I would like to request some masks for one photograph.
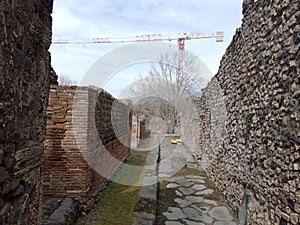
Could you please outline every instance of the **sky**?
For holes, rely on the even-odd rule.
[[[215,39],[206,39],[188,40],[185,44],[185,49],[193,53],[208,67],[211,72],[211,76],[217,72],[221,58],[231,41],[236,29],[241,26],[242,12],[242,0],[172,0],[168,1],[158,0],[113,0],[109,1],[105,0],[54,0],[54,4],[52,16],[53,20],[53,33],[52,40],[82,40],[94,38],[111,37],[125,37],[139,35],[159,33],[164,34],[175,34],[183,32],[212,33],[219,31],[224,31],[224,41],[220,43],[215,41]],[[122,43],[110,44],[74,45],[56,45],[52,44],[50,48],[52,65],[57,74],[67,76],[76,81],[80,84],[89,70],[97,61],[101,61],[103,57],[115,51],[116,53],[126,44]],[[150,65],[148,61],[144,65],[141,63],[125,65],[115,71],[113,76],[102,86],[117,97],[122,90],[141,74],[146,74]],[[167,44],[173,47],[177,45],[176,40]],[[156,48],[152,48],[156,55],[160,53]],[[117,57],[112,59],[113,62]]]

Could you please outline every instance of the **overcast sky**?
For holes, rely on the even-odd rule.
[[[194,53],[210,70],[214,74],[217,72],[220,60],[231,40],[236,30],[241,23],[242,0],[172,0],[168,1],[156,0],[110,0],[54,0],[53,17],[53,40],[62,39],[73,40],[103,37],[124,37],[145,34],[160,33],[165,34],[187,32],[214,33],[218,31],[224,31],[224,42],[220,43],[215,42],[215,39],[202,39],[186,41],[186,49]],[[52,65],[58,75],[66,75],[79,82],[91,66],[99,59],[110,52],[124,45],[125,44],[95,44],[93,45],[51,45],[50,50],[52,57]],[[136,76],[140,73],[144,73],[149,63],[144,68],[139,64],[134,70],[134,65],[127,69],[132,75]],[[110,92],[121,88],[114,80],[115,85],[109,84]],[[126,74],[126,68],[116,76],[123,77],[122,83]],[[172,44],[177,45],[176,40]]]

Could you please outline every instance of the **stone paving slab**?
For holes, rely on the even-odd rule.
[[[55,199],[51,199],[44,204],[42,208],[47,209],[49,210],[52,206],[56,208],[48,218],[43,218],[42,223],[42,225],[64,225],[68,223],[66,222],[72,222],[78,212],[78,204],[74,199],[70,198],[65,198],[59,206],[58,207],[57,200],[57,199],[53,198]],[[56,203],[56,204],[53,203],[57,202]]]
[[[200,176],[192,175],[187,175],[186,178],[195,179],[199,179],[203,180],[204,178]]]
[[[170,182],[177,182],[177,181],[185,179],[185,177],[181,176],[173,176],[175,177],[171,177],[163,179],[164,180]]]
[[[183,212],[181,208],[171,207],[169,207],[167,212],[163,213],[164,216],[167,217],[168,220],[175,220],[187,218],[187,215]]]
[[[158,178],[161,182],[161,180],[168,183],[166,185],[168,189],[174,189],[175,194],[179,196],[173,200],[176,206],[168,207],[167,211],[162,214],[166,219],[165,225],[175,225],[179,224],[188,225],[204,225],[208,224],[217,225],[237,225],[228,208],[224,206],[223,202],[218,202],[208,198],[207,197],[214,193],[213,189],[208,188],[207,183],[207,178],[205,177],[195,175],[179,176],[174,175],[167,178],[166,174],[170,175],[170,171],[175,168],[171,166],[173,161],[165,159],[161,165],[159,165]],[[187,156],[186,160],[180,160],[187,162],[188,168],[195,168],[200,169],[198,165],[194,159],[188,156],[188,151],[184,148],[184,144],[179,147],[182,152],[180,157]],[[175,150],[166,144],[162,147],[161,151],[166,158],[169,154],[174,154],[178,148]]]
[[[195,193],[195,190],[191,188],[181,187],[179,187],[178,190],[185,195],[189,195]]]
[[[209,195],[213,193],[215,191],[211,189],[205,189],[207,190],[200,191],[195,193],[195,195]]]
[[[217,222],[216,222],[212,225],[237,225],[237,223],[230,221],[219,221]]]
[[[144,177],[143,180],[143,186],[152,185],[157,183],[157,176],[146,176],[148,177]]]
[[[195,182],[191,180],[184,179],[184,180],[177,181],[177,184],[184,187],[190,187],[195,184]]]
[[[142,186],[139,191],[138,194],[141,199],[145,199],[149,200],[156,201],[157,197],[157,188],[155,183],[154,185]]]
[[[187,220],[182,220],[188,225],[206,225],[204,223],[198,222]]]
[[[179,190],[175,190],[175,194],[180,197],[183,197],[183,195]]]
[[[135,211],[133,214],[133,220],[132,225],[155,225],[156,214],[157,192],[158,188],[157,185],[158,181],[157,172],[158,147],[152,149],[147,159],[147,164],[150,166],[146,166],[144,171],[146,176],[143,179],[142,185],[139,190],[138,194],[140,199],[139,203],[135,206]],[[150,150],[151,148],[151,144],[145,143]],[[155,137],[151,139],[155,141]],[[146,146],[141,145],[142,148]]]
[[[176,188],[180,186],[179,184],[171,183],[167,185],[167,188]]]
[[[191,203],[181,198],[177,198],[176,197],[175,202],[179,204],[178,205],[182,208],[183,208],[189,205]]]
[[[157,165],[158,148],[152,151],[148,159],[148,165],[145,169],[146,176],[143,180],[143,185],[139,191],[139,197],[146,202],[141,206],[142,201],[140,201],[139,207],[135,207],[139,210],[134,213],[133,225],[141,224],[142,225],[154,225],[156,216],[155,211],[149,211],[148,206],[153,204],[157,199],[157,184],[152,184],[158,181],[163,181],[167,183],[165,187],[169,190],[174,189],[174,192],[177,197],[174,198],[174,205],[167,207],[165,212],[161,214],[166,220],[165,225],[204,225],[208,224],[215,225],[237,225],[234,221],[233,217],[227,207],[224,206],[224,203],[220,203],[207,197],[215,192],[213,189],[208,188],[206,177],[196,175],[176,176],[175,174],[181,169],[186,167],[195,169],[199,169],[198,165],[184,145],[171,145],[165,142],[161,146],[161,161]]]
[[[200,178],[193,179],[189,178],[186,180],[191,180],[198,184],[202,184],[206,183],[204,179],[198,179]]]
[[[223,206],[224,207],[217,207],[213,208],[210,212],[209,210],[209,215],[214,218],[218,220],[220,220],[231,221],[233,218],[230,214],[227,208]]]
[[[217,202],[213,200],[206,199],[202,202],[209,205],[213,205],[216,206],[219,204]]]
[[[192,207],[202,214],[207,214],[209,212],[210,208],[210,207],[205,206],[199,207],[195,205],[191,205],[191,207]]]
[[[184,225],[182,223],[175,221],[168,221],[164,224],[169,225]]]
[[[205,185],[201,185],[197,184],[193,186],[192,185],[192,189],[194,189],[196,191],[201,191],[207,188],[206,187]]]
[[[212,189],[208,189],[206,188],[205,184],[196,184],[197,186],[194,187],[195,189],[185,187],[185,182],[181,182],[185,180],[173,181],[169,184],[173,184],[169,186],[169,188],[174,188],[175,189],[175,193],[180,196],[174,200],[178,205],[177,207],[169,207],[167,212],[163,213],[164,216],[167,218],[168,221],[165,224],[175,224],[175,223],[171,223],[176,220],[177,223],[176,224],[190,224],[193,225],[194,224],[214,224],[214,225],[223,225],[228,224],[228,225],[236,225],[235,222],[233,221],[233,218],[229,211],[225,206],[220,206],[218,202],[205,198],[206,195],[213,193],[213,190]],[[203,190],[195,193],[195,189],[202,189]],[[183,223],[180,222],[181,220]]]

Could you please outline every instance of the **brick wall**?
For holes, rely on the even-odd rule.
[[[40,1],[36,0],[20,1],[0,0],[0,36],[0,224],[38,224],[39,218],[39,208],[41,185],[41,162],[44,149],[43,142],[45,138],[46,111],[48,98],[50,65],[50,56],[48,50],[50,45],[51,33],[51,24],[52,0],[46,0]]]
[[[194,102],[198,107],[197,121],[199,137],[197,153],[202,156],[201,165],[205,168],[216,184],[223,192],[227,200],[239,216],[240,225],[247,224],[271,225],[278,224],[291,224],[295,225],[300,223],[300,124],[300,75],[300,60],[299,56],[300,38],[300,14],[299,1],[295,0],[256,1],[252,0],[244,0],[243,11],[244,16],[242,26],[238,29],[221,62],[219,70],[198,100]]]
[[[53,86],[50,91],[49,102],[47,112],[48,117],[44,159],[44,179],[43,190],[45,195],[64,197],[73,197],[81,203],[89,208],[93,205],[94,197],[104,184],[107,179],[111,177],[120,164],[126,159],[129,153],[130,141],[130,108],[127,104],[115,99],[108,93],[101,89],[89,87],[81,87]]]

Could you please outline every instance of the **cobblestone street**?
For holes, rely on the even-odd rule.
[[[156,148],[153,149],[148,161],[149,165],[144,178],[144,184],[139,191],[139,195],[142,200],[136,208],[134,224],[155,224],[178,225],[182,224],[191,225],[202,225],[206,224],[221,225],[236,225],[236,223],[230,209],[225,202],[205,173],[201,171],[197,163],[188,150],[182,144],[176,145],[170,143],[171,138],[165,138],[160,146],[160,151]],[[157,211],[148,207],[154,204],[155,200],[157,203]],[[160,159],[157,165],[157,154],[160,152]],[[159,185],[154,182],[159,180]]]
[[[162,213],[166,220],[165,225],[178,225],[182,224],[193,225],[202,225],[206,224],[221,225],[236,225],[230,212],[223,199],[214,199],[214,192],[217,191],[211,184],[208,177],[202,172],[198,175],[188,175],[189,171],[197,170],[201,171],[194,158],[190,155],[191,153],[182,145],[171,145],[167,139],[163,144],[161,148],[162,159],[159,171],[159,180],[164,183],[164,187],[175,192],[176,196],[173,202],[171,201],[172,205],[168,206],[166,211]],[[168,177],[169,174],[175,173],[174,169],[178,171],[181,166],[186,170],[185,174],[179,176],[176,174]],[[173,155],[171,158],[167,157]],[[178,164],[171,164],[174,162]]]

